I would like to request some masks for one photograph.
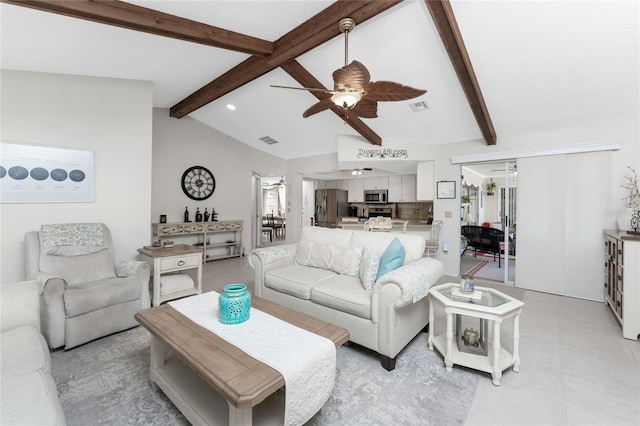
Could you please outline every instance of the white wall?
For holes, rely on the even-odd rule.
[[[16,142],[95,150],[95,203],[54,204],[4,204],[0,206],[2,282],[24,278],[22,239],[26,231],[38,228],[41,224],[77,221],[104,221],[112,229],[116,242],[116,252],[119,259],[134,258],[137,248],[150,241],[150,222],[157,222],[160,214],[168,214],[168,221],[181,221],[185,205],[194,213],[196,207],[215,207],[222,219],[245,219],[244,245],[249,249],[253,211],[252,172],[269,170],[286,171],[287,191],[287,241],[295,241],[307,220],[302,217],[302,173],[325,171],[337,168],[337,154],[285,161],[253,149],[191,118],[175,119],[169,117],[168,110],[152,110],[152,86],[148,82],[2,71],[2,140]],[[460,180],[460,166],[451,164],[451,156],[604,140],[621,140],[622,149],[611,154],[611,172],[601,178],[611,183],[606,200],[580,200],[581,208],[598,212],[603,227],[614,228],[617,214],[624,206],[622,199],[624,192],[619,186],[627,164],[640,169],[639,129],[638,116],[633,116],[520,135],[498,135],[498,146],[487,147],[481,140],[431,147],[435,161],[434,180]],[[460,199],[434,201],[434,217],[445,221],[440,239],[449,243],[450,251],[440,255],[447,275],[457,275],[459,271]],[[185,196],[180,189],[180,178],[184,170],[193,165],[207,166],[216,176],[217,188],[211,199],[198,204]],[[153,153],[151,127],[153,113]],[[603,173],[598,168],[593,174]]]
[[[288,160],[286,180],[287,184],[287,225],[286,242],[294,242],[298,241],[303,227],[309,226],[310,222],[307,213],[304,209],[303,190],[303,173],[310,173],[334,170],[338,170],[338,153],[299,158]]]
[[[23,240],[25,232],[39,229],[41,224],[76,222],[104,222],[111,230],[114,240],[117,260],[132,259],[137,255],[136,249],[149,242],[150,230],[151,155],[152,137],[152,84],[148,82],[3,70],[1,74],[2,102],[0,139],[7,142],[24,143],[69,148],[94,150],[95,176],[95,202],[89,203],[0,204],[1,244],[1,282],[7,282],[25,279]]]
[[[265,170],[286,170],[286,161],[251,148],[228,136],[190,117],[178,119],[169,117],[169,109],[155,109],[153,111],[153,164],[151,200],[151,222],[158,222],[160,214],[167,214],[167,222],[183,222],[183,214],[186,206],[191,214],[190,219],[194,220],[196,208],[203,212],[206,206],[211,213],[213,207],[219,213],[218,220],[244,220],[243,241],[246,253],[251,249],[252,226],[254,215],[254,199],[252,179],[253,173]],[[204,166],[212,172],[216,181],[216,189],[209,199],[202,201],[196,201],[187,197],[181,189],[181,177],[186,169],[196,165]],[[173,240],[177,243],[181,242],[177,237]]]
[[[597,141],[618,140],[622,142],[622,149],[611,152],[610,157],[602,156],[611,168],[597,167],[590,161],[583,164],[571,164],[572,169],[588,168],[594,176],[608,183],[608,191],[604,198],[580,198],[580,208],[590,210],[588,231],[602,236],[602,228],[616,228],[616,216],[624,206],[623,198],[624,190],[619,187],[627,165],[631,165],[638,170],[640,165],[639,122],[637,116],[604,119],[575,126],[519,135],[498,135],[498,146],[487,146],[481,141],[476,141],[454,144],[440,145],[435,170],[435,180],[455,180],[460,178],[460,166],[451,165],[450,159],[454,156],[470,154],[555,146]],[[445,274],[450,275],[458,275],[460,266],[459,245],[459,218],[455,214],[459,209],[459,200],[435,200],[435,219],[443,219],[445,222],[440,239],[449,242],[450,252],[439,257],[445,266]],[[528,224],[523,222],[523,209],[518,206],[518,235],[522,232],[524,226],[545,226],[545,212],[543,208],[539,209],[538,222]],[[549,173],[557,164],[549,157],[542,157],[536,168],[536,173]],[[566,240],[566,233],[560,235],[550,233],[539,241],[540,248],[553,245],[556,239]],[[595,242],[591,239],[591,246],[585,251],[591,253],[590,257],[583,261],[601,264],[603,260],[594,246]],[[519,167],[518,203],[526,197],[526,191],[519,186],[523,171]],[[603,268],[592,280],[591,286],[602,284]],[[527,277],[518,269],[516,279],[516,286],[520,280],[530,281],[533,277]],[[561,287],[555,286],[547,291],[563,294],[565,283]],[[444,218],[446,211],[453,212],[453,218]],[[558,172],[565,174],[571,172],[568,168]],[[600,220],[595,221],[592,215],[594,211]],[[581,224],[578,214],[577,221],[572,227]],[[556,262],[563,262],[565,258],[557,258]],[[570,288],[575,288],[573,284],[565,284]],[[590,294],[594,294],[595,290],[589,289]],[[592,225],[597,222],[598,226]]]

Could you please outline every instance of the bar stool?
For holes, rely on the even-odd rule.
[[[431,234],[431,238],[428,240],[426,240],[425,248],[424,257],[438,258],[439,242],[439,234],[444,221],[439,220],[434,220],[432,223]]]

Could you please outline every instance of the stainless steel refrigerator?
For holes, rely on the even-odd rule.
[[[315,222],[317,226],[332,228],[336,228],[338,223],[345,217],[349,215],[349,206],[347,192],[348,191],[336,189],[319,189],[315,191]]]

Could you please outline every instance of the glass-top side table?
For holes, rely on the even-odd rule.
[[[449,283],[453,285],[447,285],[439,291],[448,298],[453,301],[465,303],[471,303],[491,307],[498,306],[509,302],[509,299],[505,297],[506,295],[496,290],[493,292],[482,290],[487,290],[487,288],[475,287],[477,292],[481,294],[481,299],[476,299],[472,298],[467,294],[454,292],[454,289],[459,289],[460,288],[459,284],[455,284]]]
[[[474,295],[459,294],[460,283],[447,283],[430,288],[429,296],[430,309],[429,316],[430,330],[428,344],[430,350],[437,349],[443,356],[447,371],[451,371],[455,364],[487,372],[492,374],[492,384],[499,386],[503,371],[513,365],[513,371],[518,372],[520,363],[519,348],[519,317],[524,303],[493,288],[475,286]],[[475,336],[480,350],[470,350],[460,344],[464,336],[460,330],[461,316],[476,318],[480,320],[479,336]],[[500,337],[501,322],[513,317],[513,354],[501,347]],[[434,303],[443,306],[446,318],[446,332],[439,335],[434,335],[436,329],[435,324]],[[487,324],[491,324],[489,341],[485,342],[487,335]],[[457,325],[454,333],[454,321]],[[455,338],[457,345],[453,344]]]

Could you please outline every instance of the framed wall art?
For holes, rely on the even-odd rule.
[[[94,151],[4,142],[0,142],[0,203],[90,202],[94,202]]]
[[[437,199],[456,199],[456,181],[438,181],[437,184]]]

